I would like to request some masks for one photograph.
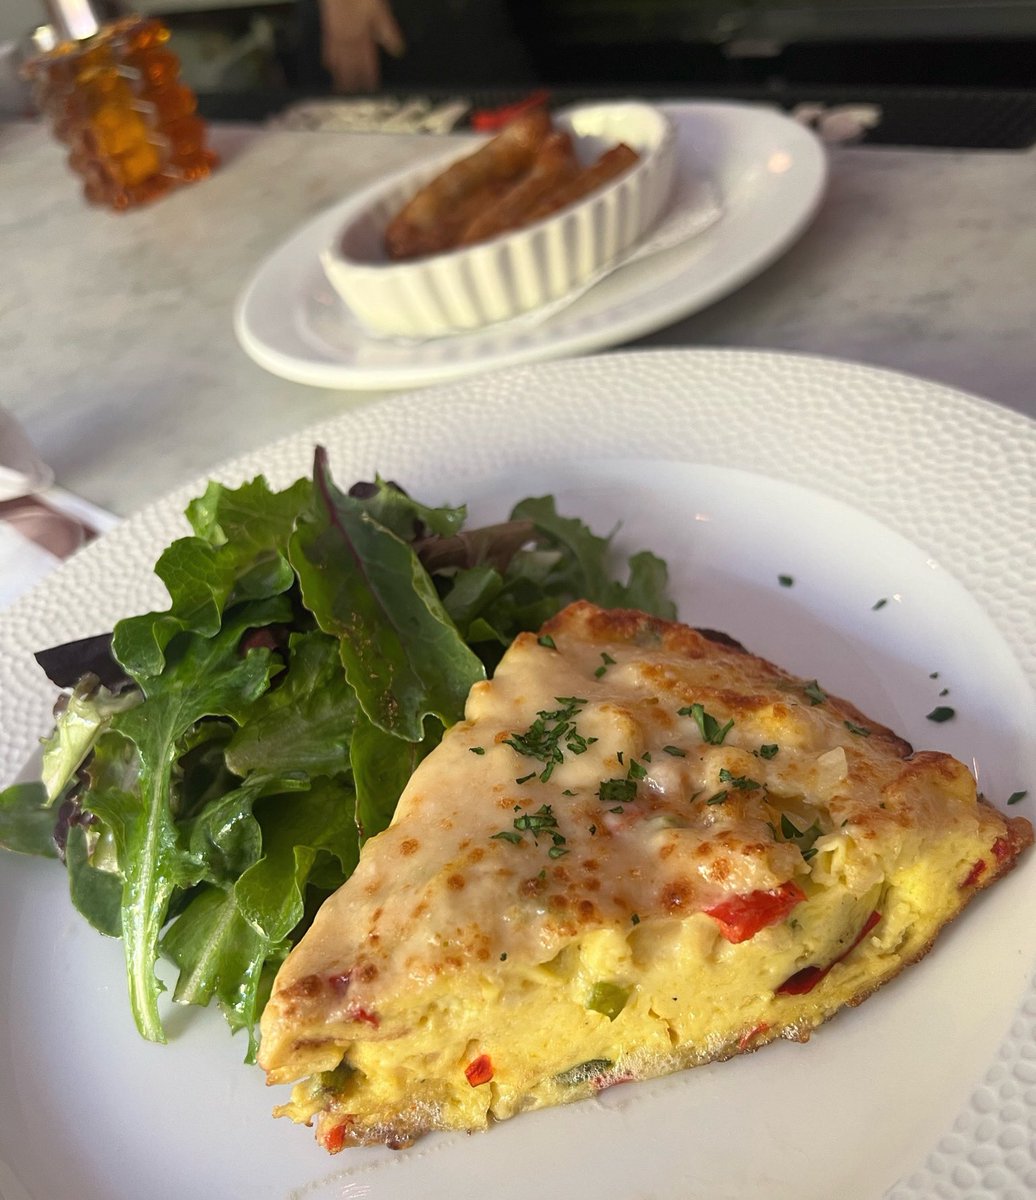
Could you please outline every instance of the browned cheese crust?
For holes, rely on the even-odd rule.
[[[1034,839],[1028,820],[1007,819],[980,798],[965,766],[942,752],[920,751],[843,700],[751,653],[723,634],[580,601],[511,646],[492,680],[472,689],[465,716],[412,775],[390,828],[366,844],[353,877],[326,903],[279,973],[262,1020],[261,1062],[272,1084],[301,1080],[284,1112],[297,1121],[318,1122],[318,1138],[329,1150],[376,1141],[402,1146],[430,1129],[476,1129],[524,1110],[580,1098],[622,1079],[644,1078],[753,1050],[778,1036],[801,1041],[845,1005],[855,1005],[928,951],[939,930],[979,892],[1010,869]]]

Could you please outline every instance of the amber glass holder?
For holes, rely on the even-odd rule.
[[[84,181],[84,193],[90,202],[120,211],[152,201],[176,187],[207,177],[218,163],[217,155],[208,147],[206,125],[196,112],[197,102],[193,91],[181,81],[179,58],[168,48],[169,30],[156,19],[128,18],[105,28],[86,41],[58,43],[53,50],[26,63],[23,71],[32,84],[38,109],[51,123],[55,136],[69,147],[69,164]]]

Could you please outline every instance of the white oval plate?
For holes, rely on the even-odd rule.
[[[1036,582],[1029,489],[1036,464],[1036,427],[1018,414],[917,379],[815,358],[736,351],[643,351],[523,368],[389,401],[316,427],[227,465],[218,476],[233,483],[263,472],[279,486],[308,471],[314,444],[325,444],[340,483],[387,473],[427,500],[469,501],[473,521],[500,517],[518,497],[552,489],[562,507],[606,531],[621,517],[620,549],[652,546],[668,557],[683,619],[725,629],[753,649],[847,697],[915,742],[963,757],[995,803],[1026,787],[1031,795],[1013,810],[1033,817],[1036,644],[1031,598]],[[304,1130],[268,1116],[285,1089],[267,1090],[216,1012],[169,1011],[170,1046],[141,1042],[130,1020],[119,945],[98,936],[70,909],[62,871],[49,861],[0,859],[0,1006],[8,1033],[0,1041],[0,1192],[6,1200],[230,1198],[523,1199],[533,1191],[606,1200],[808,1200],[1031,1195],[1036,1177],[1034,1068],[1036,859],[1031,855],[942,936],[934,953],[857,1010],[841,1014],[804,1046],[782,1043],[737,1060],[607,1092],[599,1100],[519,1117],[479,1137],[436,1136],[405,1152],[358,1149],[329,1160]],[[46,727],[51,691],[32,663],[33,648],[106,629],[116,618],[163,601],[150,567],[160,548],[187,528],[179,513],[201,480],[123,523],[0,616],[0,779],[10,780]],[[957,719],[938,726],[924,719],[935,703],[954,705]]]
[[[725,103],[672,103],[658,106],[676,126],[677,200],[694,195],[694,180],[707,181],[718,196],[723,216],[706,230],[665,252],[622,266],[568,306],[538,324],[521,323],[417,343],[373,337],[355,319],[327,281],[319,260],[353,202],[348,197],[309,222],[271,254],[244,288],[236,306],[234,324],[240,344],[257,363],[273,373],[303,384],[350,389],[394,389],[439,383],[491,369],[591,351],[638,337],[710,304],[761,271],[800,235],[817,209],[826,181],[826,154],[814,134],[773,108]]]

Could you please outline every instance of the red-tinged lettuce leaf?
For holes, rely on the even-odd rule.
[[[171,602],[168,611],[127,618],[116,625],[111,646],[116,658],[138,682],[162,672],[167,645],[177,633],[189,631],[212,637],[219,628],[224,610],[242,601],[263,599],[287,592],[294,585],[294,574],[286,558],[286,547],[299,512],[311,504],[312,484],[303,479],[281,493],[272,492],[261,477],[235,490],[211,483],[204,496],[190,505],[187,514],[198,534],[173,542],[161,555],[154,569],[168,590]]]
[[[232,1030],[246,1029],[250,1038],[245,1061],[254,1061],[258,1043],[255,1033],[257,1022],[269,992],[274,972],[288,951],[287,942],[273,944],[246,921],[240,911],[234,891],[214,886],[204,886],[165,933],[161,943],[162,953],[180,969],[172,998],[178,1003],[206,1006],[215,996]]]
[[[305,888],[318,860],[334,859],[338,863],[333,878],[335,888],[351,874],[358,859],[355,802],[351,789],[323,776],[312,781],[310,789],[287,798],[265,798],[255,809],[262,831],[263,857],[239,877],[234,889],[240,911],[249,924],[273,944],[284,940],[303,918],[305,907]],[[326,873],[320,873],[324,886],[330,881]]]
[[[177,743],[198,720],[211,716],[238,718],[267,688],[276,663],[268,649],[257,647],[242,655],[238,647],[245,630],[286,619],[289,602],[283,597],[241,607],[213,638],[183,633],[168,644],[165,669],[160,677],[145,681],[145,702],[115,718],[113,729],[136,743],[140,765],[136,791],[131,794],[110,790],[91,795],[89,807],[111,827],[124,879],[122,898],[122,927],[132,1010],[139,1031],[151,1041],[166,1040],[156,1004],[162,986],[154,972],[158,940],[174,890],[199,881],[205,871],[191,855],[173,818],[177,806],[173,778],[179,752]]]
[[[57,858],[58,854],[54,839],[56,812],[51,808],[45,807],[48,803],[47,791],[41,782],[26,782],[12,785],[0,792],[0,848],[29,855]]]
[[[430,534],[447,538],[461,530],[466,517],[466,507],[429,507],[414,500],[395,484],[378,478],[374,483],[358,483],[349,488],[349,497],[359,503],[372,519],[405,541],[412,542]]]
[[[301,517],[288,552],[300,582],[304,602],[324,631],[337,637],[347,678],[369,720],[387,732],[414,742],[422,738],[424,717],[434,715],[447,727],[461,717],[469,687],[486,675],[483,666],[448,617],[432,581],[410,546],[370,517],[362,502],[340,493],[329,476],[325,454],[318,449],[314,470],[317,501],[313,517]]]
[[[415,547],[423,564],[431,574],[451,568],[467,568],[490,566],[504,572],[516,554],[534,538],[535,526],[531,520],[517,520],[457,533],[449,537],[428,537],[420,540]]]
[[[111,648],[112,634],[108,632],[80,639],[38,651],[33,656],[50,681],[60,688],[73,688],[87,673],[95,676],[101,685],[113,691],[118,691],[131,683],[130,678],[113,656]]]
[[[336,639],[318,631],[290,636],[286,670],[278,679],[278,685],[254,704],[245,723],[235,732],[225,753],[228,767],[242,778],[252,771],[271,773],[300,770],[312,775],[341,773],[349,771],[349,743],[358,706],[355,694],[346,679]]]
[[[431,719],[426,723],[427,735],[419,742],[409,742],[387,733],[367,720],[362,713],[357,716],[351,744],[350,754],[356,797],[356,820],[360,845],[386,828],[391,821],[399,796],[419,762],[439,743],[443,728]]]

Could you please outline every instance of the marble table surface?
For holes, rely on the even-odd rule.
[[[123,516],[221,462],[318,420],[380,400],[386,393],[318,389],[282,380],[256,366],[237,345],[231,319],[235,298],[257,264],[301,223],[376,175],[442,149],[438,139],[418,135],[317,133],[219,125],[212,134],[224,164],[212,178],[139,211],[117,215],[85,206],[57,144],[35,123],[0,124],[0,401],[21,424],[62,487]],[[728,298],[631,344],[635,347],[739,346],[812,352],[913,372],[1036,416],[1033,376],[1036,317],[1036,227],[1030,214],[1036,154],[832,147],[830,188],[815,222],[780,260]]]

